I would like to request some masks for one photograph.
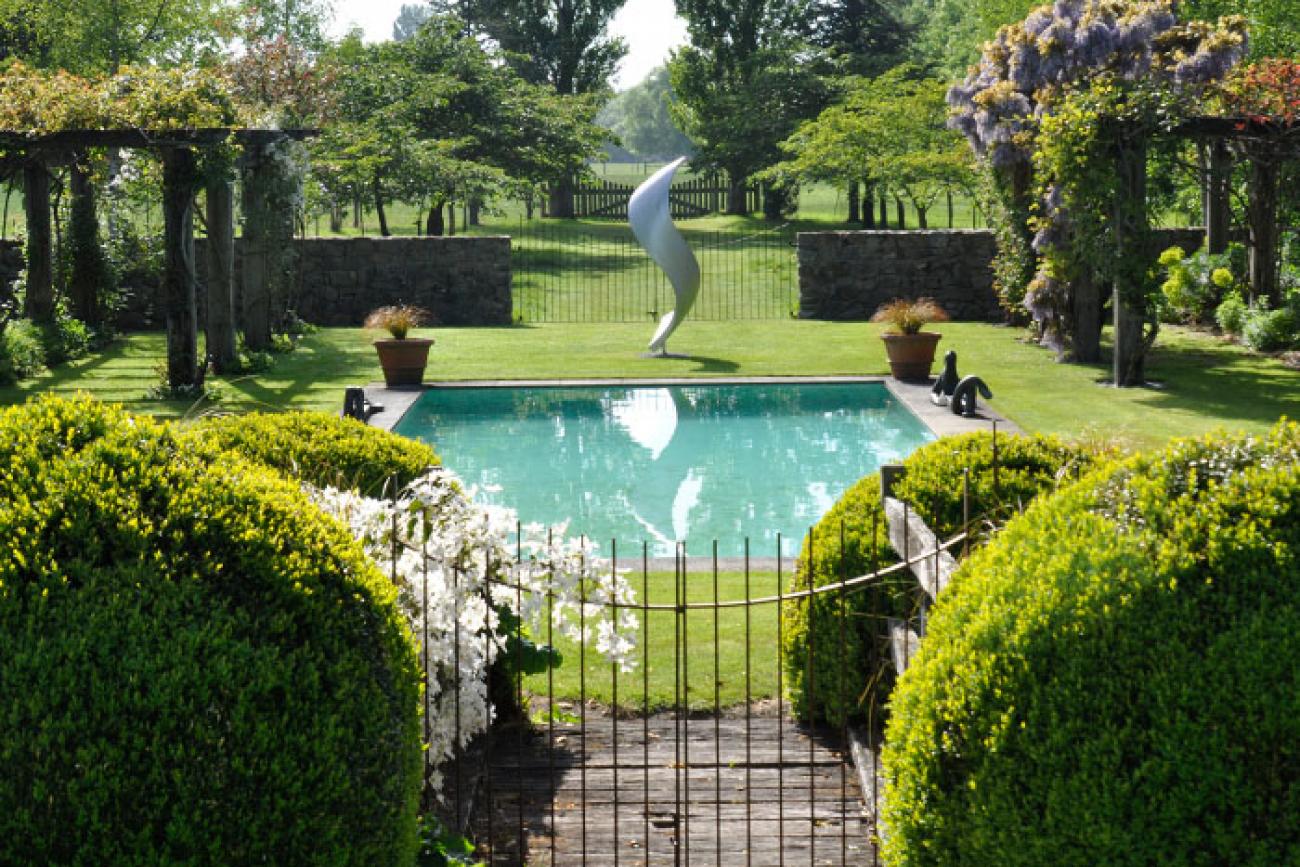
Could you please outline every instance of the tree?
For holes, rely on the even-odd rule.
[[[5,21],[6,51],[35,65],[63,68],[78,73],[115,72],[124,65],[145,62],[173,62],[213,57],[219,47],[219,18],[222,0],[0,0],[0,21]]]
[[[535,84],[546,83],[562,96],[605,93],[608,89],[608,81],[627,49],[623,39],[607,35],[608,25],[625,0],[439,0],[434,8],[443,7],[465,20],[469,32],[487,37],[499,47],[505,59],[525,81]],[[567,174],[550,179],[550,216],[573,217],[573,176]]]
[[[678,0],[677,9],[687,20],[691,44],[675,53],[669,64],[671,85],[679,100],[672,109],[681,129],[696,143],[701,161],[728,172],[730,187],[726,212],[739,215],[747,212],[744,189],[750,175],[780,160],[779,142],[788,137],[800,121],[815,116],[828,102],[832,91],[824,75],[830,71],[824,54],[798,37],[804,21],[799,7],[776,0]],[[764,215],[778,217],[783,203],[782,189],[768,182]]]
[[[318,180],[336,196],[371,200],[379,217],[381,233],[388,234],[384,204],[400,197],[430,205],[428,225],[437,230],[442,216],[431,212],[453,202],[484,198],[508,187],[507,178],[529,185],[573,171],[597,153],[607,134],[593,123],[596,108],[591,97],[560,96],[549,85],[524,82],[499,56],[465,33],[463,22],[447,16],[433,16],[410,40],[366,46],[354,32],[329,55],[338,80],[340,124],[326,132],[317,145]]]
[[[850,74],[869,77],[881,74],[899,62],[911,38],[911,27],[903,20],[901,7],[889,0],[812,0],[809,7],[807,36],[812,43],[827,50],[840,64],[841,70]]]
[[[405,41],[413,37],[420,28],[432,16],[432,9],[426,5],[403,4],[393,25],[393,40],[399,42]]]
[[[774,178],[841,183],[863,181],[869,190],[887,185],[897,194],[907,198],[916,210],[922,228],[926,228],[927,213],[939,196],[956,188],[969,192],[974,182],[973,163],[959,136],[946,128],[945,85],[938,80],[920,75],[918,68],[902,65],[874,79],[850,78],[843,83],[844,97],[798,128],[780,147],[788,158],[765,173]]]
[[[671,114],[671,105],[676,101],[672,90],[667,67],[658,67],[649,73],[643,81],[612,98],[597,116],[597,122],[614,132],[623,147],[638,158],[646,160],[667,160],[694,154],[693,143],[676,127]]]

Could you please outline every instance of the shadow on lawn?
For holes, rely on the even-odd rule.
[[[1283,416],[1293,419],[1300,418],[1300,373],[1269,357],[1254,355],[1232,344],[1192,347],[1180,342],[1172,345],[1156,347],[1147,363],[1148,378],[1158,385],[1141,389],[1143,403],[1155,410],[1219,417],[1228,425],[1233,421],[1269,424]],[[1109,379],[1109,365],[1097,365],[1099,380]]]

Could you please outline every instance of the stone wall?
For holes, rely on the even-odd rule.
[[[846,231],[799,233],[797,239],[801,318],[832,320],[860,320],[869,318],[880,305],[895,298],[931,297],[939,302],[954,320],[998,321],[1004,318],[993,290],[991,264],[997,249],[990,230],[918,230],[914,231]],[[1176,243],[1189,250],[1200,246],[1203,229],[1158,230],[1156,252]]]
[[[401,302],[428,308],[438,325],[509,325],[512,315],[510,240],[507,236],[462,236],[456,237],[346,238],[311,238],[294,240],[299,266],[289,306],[305,321],[324,326],[359,326],[371,309]],[[163,320],[158,287],[131,287],[119,323],[126,330],[161,327]],[[206,239],[195,239],[195,261],[200,287],[206,279]],[[235,239],[236,293],[242,261],[242,240]],[[202,322],[204,294],[201,288],[199,302]]]
[[[512,312],[510,238],[506,236],[472,237],[312,238],[294,241],[299,265],[291,306],[303,320],[323,326],[359,326],[370,311],[386,304],[407,303],[427,308],[439,325],[498,325],[511,323]],[[196,242],[196,260],[201,284],[205,275],[206,259],[202,241]],[[241,263],[241,241],[236,241],[236,281]]]

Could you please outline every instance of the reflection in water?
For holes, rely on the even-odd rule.
[[[518,510],[521,521],[554,524],[569,520],[569,532],[597,540],[607,553],[612,538],[624,554],[640,551],[642,541],[649,542],[652,555],[671,555],[674,541],[685,540],[690,551],[705,553],[716,538],[722,555],[739,555],[748,536],[755,556],[772,556],[778,531],[787,555],[796,552],[801,537],[854,481],[886,462],[900,459],[929,438],[928,432],[879,385],[763,385],[620,388],[436,389],[426,393],[401,422],[396,432],[428,441],[467,483],[501,488],[485,497]]]

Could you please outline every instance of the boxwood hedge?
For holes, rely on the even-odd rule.
[[[0,864],[412,864],[420,771],[418,663],[390,587],[340,526],[318,513],[290,481],[209,445],[179,439],[173,429],[93,402],[44,399],[0,414],[0,713]]]
[[[1188,441],[1102,469],[1029,509],[965,564],[933,613],[920,655],[895,689],[885,751],[887,859],[893,865],[1267,865],[1300,863],[1300,519],[1300,427],[1286,423],[1263,437],[1236,436]]]
[[[864,714],[887,695],[893,679],[881,616],[907,617],[915,613],[917,584],[911,573],[898,573],[872,589],[845,594],[832,593],[784,604],[782,651],[786,683],[794,712],[802,718],[813,717],[835,723]],[[913,508],[945,539],[961,531],[963,523],[962,483],[964,471],[969,470],[971,529],[978,538],[1005,520],[1038,495],[1079,474],[1097,459],[1097,451],[1069,444],[1051,436],[997,436],[997,473],[993,473],[995,440],[988,431],[945,438],[923,446],[904,461],[906,473],[894,493]],[[791,579],[790,590],[835,583],[895,563],[899,559],[890,547],[881,510],[879,474],[871,474],[853,485],[805,538],[797,570]]]
[[[311,484],[351,489],[368,496],[382,496],[389,478],[396,475],[399,486],[404,485],[439,463],[438,455],[427,445],[374,428],[355,420],[317,412],[294,412],[211,417],[196,425],[190,436],[208,441]]]

